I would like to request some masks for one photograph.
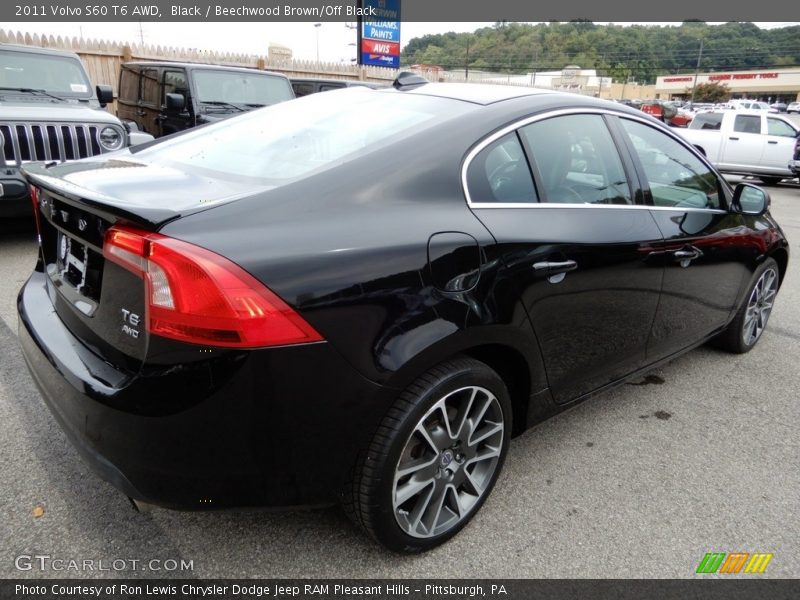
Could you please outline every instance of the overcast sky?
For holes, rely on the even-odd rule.
[[[81,36],[89,38],[138,43],[141,34],[145,43],[203,50],[217,50],[264,55],[270,43],[277,43],[291,48],[295,58],[312,60],[316,58],[318,34],[320,59],[324,61],[349,63],[356,55],[356,32],[344,23],[326,22],[316,29],[313,23],[271,23],[267,22],[251,23],[162,23],[158,22],[132,23],[63,23],[22,22],[0,24],[2,29],[34,33],[46,32],[58,36]],[[401,43],[405,45],[412,38],[427,34],[445,33],[449,31],[468,32],[493,23],[455,22],[441,23],[403,22],[401,26]],[[755,23],[760,27],[769,28],[798,24],[794,23]],[[681,23],[657,23],[661,25],[678,25]]]

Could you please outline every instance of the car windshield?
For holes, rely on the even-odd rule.
[[[77,98],[88,98],[92,96],[91,86],[79,61],[73,57],[24,52],[0,50],[0,87],[7,88],[25,88],[45,91],[61,96]]]
[[[321,94],[316,94],[247,113],[188,133],[136,153],[144,159],[162,164],[169,164],[185,170],[203,172],[211,176],[238,180],[245,177],[262,184],[277,186],[347,161],[356,159],[418,131],[475,109],[476,105],[451,99],[393,92],[377,92],[360,86]],[[365,160],[365,178],[371,173],[393,168],[391,161],[384,155],[378,164]]]
[[[206,70],[194,70],[194,78],[197,94],[200,102],[206,102],[239,105],[253,105],[266,106],[294,98],[288,79],[258,72],[248,73],[240,71]]]

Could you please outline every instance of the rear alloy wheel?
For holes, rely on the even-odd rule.
[[[510,402],[506,388],[499,376],[483,363],[467,358],[457,358],[435,368],[421,377],[403,393],[383,420],[366,454],[359,464],[346,494],[345,507],[351,517],[375,539],[392,550],[409,553],[420,552],[439,545],[460,531],[478,510],[489,494],[500,471],[508,446],[511,423]]]
[[[745,353],[754,347],[763,333],[774,305],[779,285],[779,276],[777,263],[771,257],[763,263],[757,271],[745,301],[734,319],[728,327],[715,341],[724,348],[735,353]]]

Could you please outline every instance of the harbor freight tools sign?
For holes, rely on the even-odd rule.
[[[399,68],[400,62],[400,0],[361,0],[359,7],[363,9],[359,18],[359,64],[395,68]]]

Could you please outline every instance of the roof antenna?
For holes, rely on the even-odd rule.
[[[397,76],[393,83],[393,87],[399,90],[410,89],[429,83],[429,81],[423,77],[415,73],[408,71],[402,71]]]

